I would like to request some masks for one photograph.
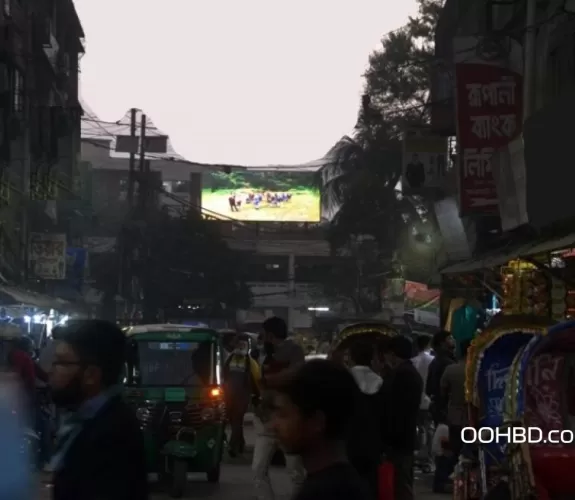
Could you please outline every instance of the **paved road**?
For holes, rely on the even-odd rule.
[[[186,499],[236,500],[254,500],[253,482],[250,465],[250,459],[246,457],[234,460],[231,464],[229,460],[223,466],[220,484],[213,485],[206,482],[205,475],[191,476]],[[416,500],[446,500],[449,496],[431,494],[431,477],[418,475],[416,479]],[[290,489],[289,480],[284,469],[273,469],[272,474],[272,481],[279,496],[277,500],[288,500],[290,496]],[[252,447],[255,440],[253,428],[248,422],[245,428],[245,436],[248,449]],[[38,500],[50,500],[50,489],[41,485]],[[168,496],[157,492],[151,499],[156,500],[168,500]]]
[[[242,464],[227,464],[223,467],[221,481],[218,485],[208,484],[202,476],[192,477],[186,499],[235,500],[254,500],[253,482],[249,465],[244,463]],[[279,495],[278,500],[289,500],[289,479],[282,469],[272,470],[272,480]],[[430,480],[427,476],[418,479],[416,487],[416,500],[446,500],[449,496],[431,494],[429,484]],[[50,500],[50,492],[48,488],[42,486],[38,500]],[[157,493],[152,496],[153,500],[168,500],[168,495]]]

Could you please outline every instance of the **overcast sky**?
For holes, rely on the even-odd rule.
[[[177,151],[191,161],[253,165],[300,163],[320,158],[342,136],[350,133],[355,122],[363,83],[362,78],[370,52],[377,47],[382,34],[399,27],[416,11],[414,0],[164,0],[74,0],[85,31],[87,52],[82,61],[82,96],[102,120],[116,121],[131,107],[142,108],[163,131],[170,135]]]

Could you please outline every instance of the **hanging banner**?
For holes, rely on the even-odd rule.
[[[66,276],[67,244],[66,234],[30,233],[29,238],[29,248],[28,252],[29,270],[34,278],[49,280],[64,280]]]
[[[518,73],[496,65],[460,63],[455,65],[456,91],[457,132],[459,152],[459,165],[458,172],[460,211],[462,216],[496,214],[498,210],[498,200],[491,160],[494,153],[518,137],[521,133],[523,100],[522,95],[522,77]]]
[[[419,128],[405,130],[403,141],[403,161],[402,190],[404,194],[422,194],[425,190],[441,188],[444,184],[446,173],[448,153],[448,142],[447,137],[441,137],[427,129]]]

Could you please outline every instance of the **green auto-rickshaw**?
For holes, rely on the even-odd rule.
[[[129,349],[125,383],[126,399],[135,409],[145,435],[149,472],[158,474],[161,481],[167,484],[171,497],[180,499],[185,493],[188,472],[205,472],[209,482],[219,482],[224,439],[225,415],[224,395],[221,386],[222,352],[217,332],[208,328],[195,328],[179,325],[163,324],[131,326],[125,329],[129,342]]]

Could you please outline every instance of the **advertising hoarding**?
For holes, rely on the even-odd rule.
[[[29,265],[29,269],[35,278],[50,280],[62,280],[66,279],[67,248],[67,239],[65,234],[35,233],[30,233],[29,238],[29,249],[28,253]]]
[[[405,131],[403,143],[403,164],[402,191],[407,194],[411,193],[415,194],[420,193],[424,190],[442,187],[446,172],[448,156],[448,139],[434,134],[429,130],[420,128],[418,129],[409,129]]]
[[[315,172],[263,171],[243,170],[228,173],[215,171],[203,175],[201,205],[204,211],[242,221],[320,222],[321,197]]]
[[[459,162],[458,177],[461,215],[480,215],[497,213],[498,207],[497,191],[493,174],[492,157],[494,153],[506,146],[522,132],[522,77],[518,73],[496,65],[459,63],[455,67],[456,81],[457,135],[459,148]]]

